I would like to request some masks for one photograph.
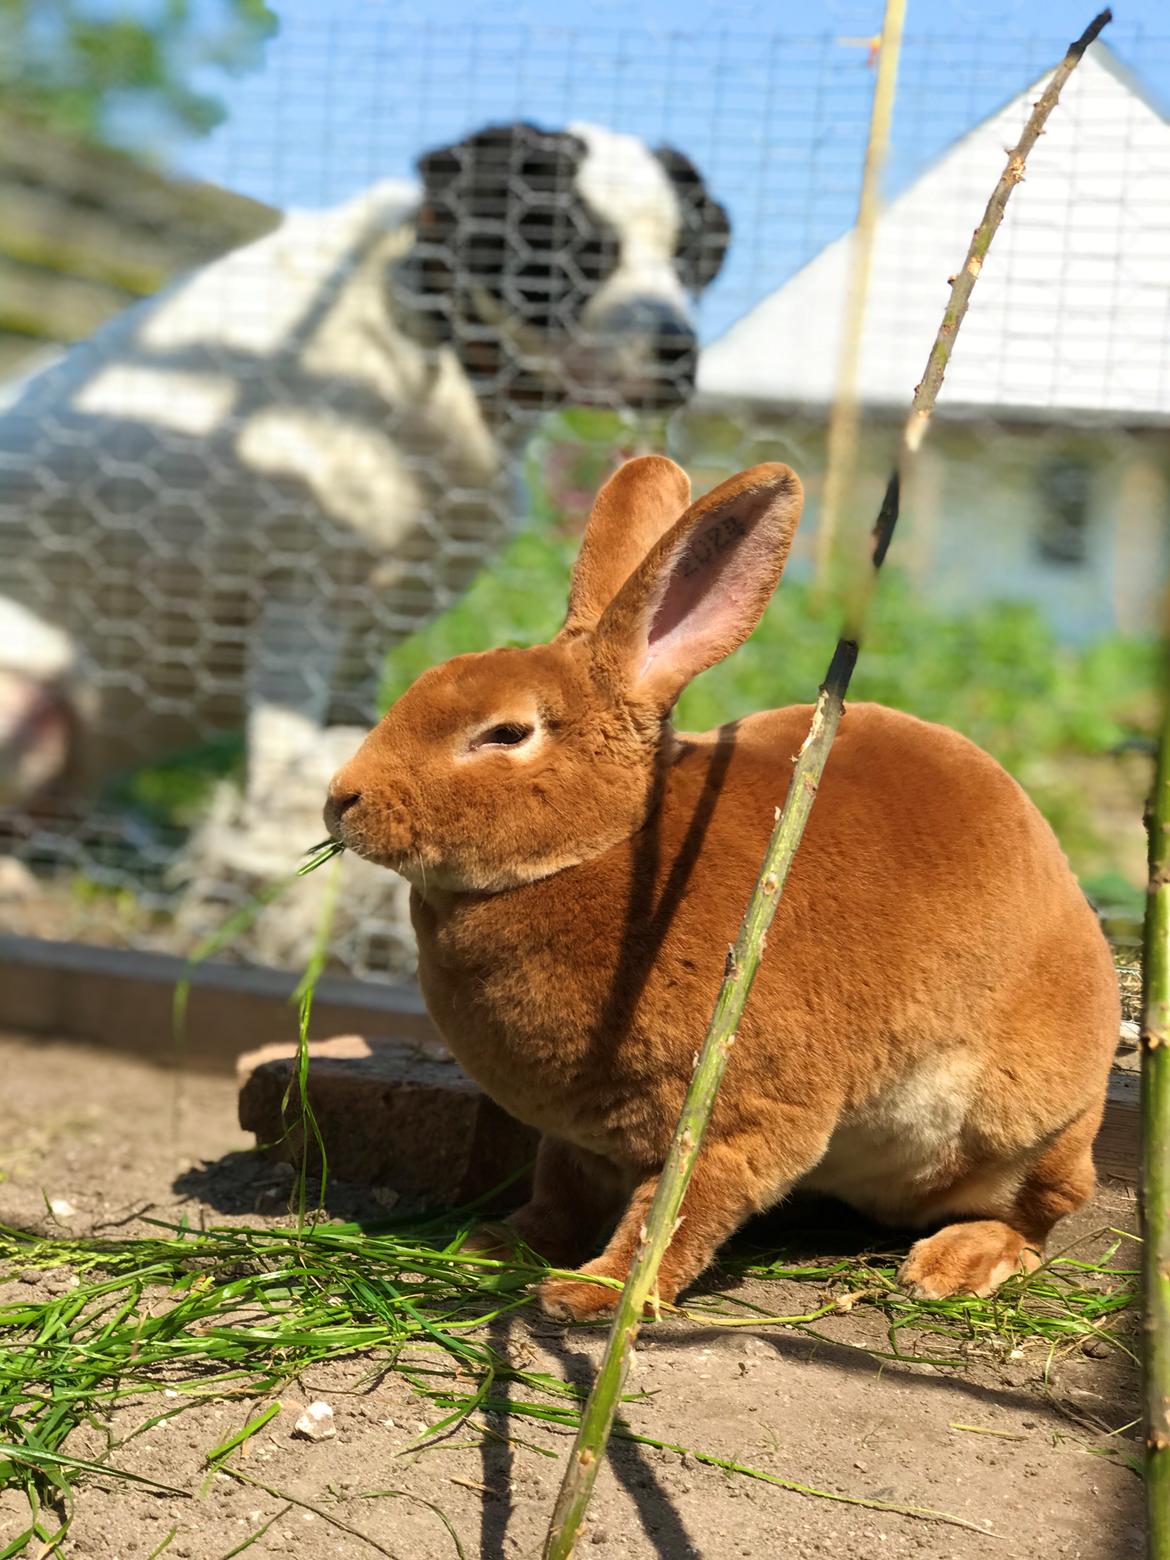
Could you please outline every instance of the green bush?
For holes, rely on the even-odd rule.
[[[1061,644],[1035,606],[994,602],[947,616],[921,600],[906,580],[891,567],[877,596],[852,689],[854,699],[875,700],[960,730],[991,752],[1025,785],[1054,827],[1090,890],[1096,878],[1108,900],[1129,912],[1137,905],[1095,815],[1098,806],[1084,767],[1068,760],[1098,756],[1097,777],[1113,767],[1105,755],[1153,727],[1157,659],[1154,644],[1115,636],[1081,648]],[[506,644],[531,644],[554,635],[563,617],[567,581],[577,542],[538,523],[521,533],[459,603],[388,655],[381,700],[385,708],[425,669],[454,655]],[[835,619],[817,610],[808,584],[787,578],[751,639],[733,656],[697,679],[681,698],[676,717],[681,729],[706,729],[756,710],[814,700],[837,636]]]
[[[1149,725],[1156,674],[1156,648],[1145,641],[1109,637],[1083,649],[1061,645],[1036,608],[1023,603],[993,603],[956,615],[945,615],[918,600],[908,583],[891,568],[877,596],[853,686],[853,698],[876,700],[955,727],[995,753],[1010,769],[1038,754],[1107,752]],[[451,656],[501,645],[534,643],[555,633],[562,619],[575,541],[530,530],[520,534],[458,604],[388,655],[381,693],[384,709],[425,669]],[[812,590],[801,581],[784,581],[754,635],[733,657],[698,678],[680,700],[676,719],[684,729],[703,729],[757,710],[814,699],[836,639],[836,621],[815,609]]]

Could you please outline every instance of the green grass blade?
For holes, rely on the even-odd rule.
[[[279,1400],[272,1402],[262,1413],[251,1419],[238,1431],[205,1454],[205,1461],[210,1464],[219,1461],[244,1443],[268,1424],[280,1413],[282,1405]]]

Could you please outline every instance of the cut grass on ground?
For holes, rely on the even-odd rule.
[[[499,1413],[574,1428],[582,1399],[578,1386],[551,1374],[523,1369],[490,1346],[490,1325],[503,1315],[532,1307],[531,1282],[546,1270],[536,1261],[501,1264],[460,1250],[469,1221],[450,1214],[441,1220],[405,1222],[377,1234],[353,1224],[323,1223],[285,1230],[161,1226],[154,1239],[58,1238],[0,1229],[0,1486],[22,1490],[28,1504],[27,1527],[0,1552],[2,1560],[60,1543],[88,1479],[146,1482],[133,1471],[135,1438],[199,1403],[241,1401],[238,1429],[205,1452],[207,1472],[249,1478],[234,1460],[271,1415],[277,1393],[313,1364],[344,1357],[367,1358],[372,1374],[394,1369],[437,1417],[411,1447],[417,1449],[454,1434],[490,1435],[478,1416]],[[885,1316],[887,1348],[862,1353],[950,1370],[1031,1350],[1044,1362],[1087,1341],[1131,1352],[1118,1325],[1137,1297],[1132,1237],[1115,1232],[1102,1256],[1088,1262],[1072,1248],[987,1299],[915,1300],[895,1285],[896,1261],[885,1254],[812,1263],[741,1254],[728,1264],[742,1276],[809,1285],[811,1302],[796,1314],[773,1316],[735,1296],[709,1293],[694,1300],[680,1315],[707,1326],[782,1326],[819,1338],[818,1323],[832,1314],[869,1306]],[[941,1512],[840,1495],[635,1433],[626,1426],[617,1433],[805,1494],[945,1521],[962,1521]],[[85,1459],[70,1453],[70,1439],[83,1425],[103,1430],[105,1449]],[[48,1272],[68,1273],[67,1288],[47,1298],[20,1298]],[[140,1406],[144,1418],[117,1439],[108,1427],[115,1411]]]

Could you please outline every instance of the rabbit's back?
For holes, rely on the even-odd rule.
[[[848,1119],[909,1079],[932,1077],[934,1093],[947,1088],[947,1055],[965,1076],[1003,1083],[1002,1099],[983,1099],[984,1130],[1032,1137],[1048,1115],[1067,1116],[1103,1081],[1117,1033],[1117,994],[1107,945],[1051,830],[1020,788],[995,761],[957,733],[875,705],[848,709],[780,905],[716,1112],[716,1122],[779,1094],[823,1099],[833,1115]],[[651,1158],[668,1140],[717,988],[812,709],[797,707],[763,714],[699,738],[682,737],[658,807],[641,832],[598,858],[513,891],[483,896],[412,896],[424,988],[434,1016],[466,1068],[509,1110],[543,1129],[621,1161],[637,1143]]]

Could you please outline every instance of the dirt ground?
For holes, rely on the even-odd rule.
[[[581,1554],[692,1560],[750,1555],[1029,1560],[1117,1560],[1142,1554],[1141,1485],[1125,1459],[1136,1453],[1137,1381],[1126,1357],[1093,1344],[1049,1359],[1043,1346],[1015,1358],[974,1360],[961,1372],[874,1360],[863,1348],[886,1346],[883,1318],[863,1305],[824,1321],[825,1343],[768,1324],[728,1331],[685,1320],[650,1325],[643,1331],[627,1417],[634,1430],[832,1492],[944,1509],[986,1532],[805,1496],[641,1445],[616,1444],[599,1482]],[[486,1438],[459,1437],[420,1454],[404,1451],[437,1412],[393,1371],[372,1375],[369,1359],[353,1358],[316,1369],[282,1397],[283,1411],[251,1442],[242,1467],[301,1506],[217,1475],[204,1499],[182,1500],[91,1478],[81,1485],[74,1525],[61,1553],[84,1560],[146,1560],[176,1527],[164,1554],[189,1560],[221,1560],[283,1512],[246,1551],[251,1560],[294,1553],[306,1560],[381,1552],[406,1560],[437,1560],[458,1550],[428,1501],[446,1512],[468,1558],[538,1556],[569,1441],[566,1431],[492,1412]],[[0,1222],[47,1230],[46,1197],[72,1204],[67,1230],[128,1235],[148,1216],[202,1223],[285,1222],[279,1173],[255,1158],[236,1123],[232,1080],[194,1076],[183,1080],[178,1129],[172,1118],[173,1074],[141,1062],[62,1042],[0,1036],[4,1134],[0,1147]],[[128,1444],[121,1465],[172,1485],[198,1491],[206,1472],[204,1452],[245,1421],[247,1404],[199,1405]],[[584,1382],[599,1358],[604,1332],[555,1325],[524,1313],[494,1325],[492,1345],[536,1370]],[[808,1256],[862,1247],[873,1232],[823,1209],[772,1216],[778,1245],[786,1218],[800,1218]],[[1133,1225],[1133,1194],[1114,1184],[1060,1234],[1061,1244],[1083,1233],[1086,1252],[1102,1248],[1104,1226]],[[741,1282],[717,1272],[706,1286],[788,1314],[810,1308],[809,1284]],[[291,1437],[296,1415],[314,1398],[334,1406],[337,1437],[315,1444]],[[0,1304],[69,1281],[0,1269]],[[379,1212],[360,1188],[335,1188],[331,1211],[347,1219]],[[23,1526],[24,1502],[0,1495],[0,1546]],[[140,1408],[118,1416],[124,1430],[146,1417]]]

